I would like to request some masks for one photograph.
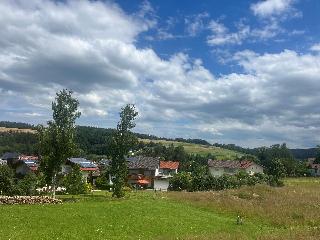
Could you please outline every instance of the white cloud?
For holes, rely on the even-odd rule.
[[[250,34],[250,27],[246,25],[242,24],[239,24],[237,28],[238,32],[230,33],[229,31],[222,23],[212,20],[209,25],[208,28],[210,29],[211,33],[212,34],[207,37],[207,41],[208,45],[213,46],[217,45],[234,44],[241,44]]]
[[[313,44],[315,45],[311,46],[310,50],[317,52],[320,52],[320,43],[316,44]]]
[[[290,10],[293,3],[293,0],[263,0],[251,5],[251,9],[255,15],[256,15],[260,17],[268,17],[281,14]]]
[[[47,1],[7,2],[1,1],[0,6],[0,91],[0,108],[2,112],[0,119],[45,121],[50,115],[50,104],[57,90],[66,87],[73,89],[79,101],[83,115],[80,120],[87,123],[112,127],[117,119],[120,107],[127,103],[136,103],[140,113],[137,128],[156,135],[178,137],[200,137],[243,144],[254,145],[256,140],[261,144],[284,140],[294,145],[303,144],[307,145],[314,144],[319,140],[315,132],[319,132],[318,116],[314,113],[320,112],[318,104],[319,96],[320,56],[316,54],[301,54],[288,50],[273,54],[259,54],[248,51],[238,53],[233,60],[245,71],[216,76],[204,66],[201,60],[182,53],[177,53],[166,59],[161,58],[152,48],[138,48],[135,44],[140,33],[146,31],[151,27],[150,22],[144,22],[140,13],[130,15],[125,13],[115,4],[87,1],[71,1],[60,3]],[[212,22],[212,45],[240,43],[251,33],[246,25],[237,24],[237,33],[231,32],[220,22]],[[27,116],[23,113],[34,113],[40,116]],[[151,8],[144,6],[146,12]]]
[[[188,35],[193,37],[195,36],[204,29],[205,29],[206,25],[207,24],[203,21],[208,18],[209,18],[209,14],[207,12],[203,12],[195,15],[189,16],[185,18],[186,30],[186,31],[188,34]]]

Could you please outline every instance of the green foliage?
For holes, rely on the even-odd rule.
[[[112,138],[111,147],[111,158],[112,160],[111,171],[114,178],[113,181],[113,196],[120,198],[124,196],[123,186],[125,186],[127,174],[127,165],[125,157],[128,155],[130,149],[137,143],[137,139],[135,135],[131,131],[135,126],[134,121],[138,114],[136,110],[134,105],[129,104],[121,109],[120,116],[120,120],[117,125],[117,129]]]
[[[109,189],[113,186],[109,184],[109,176],[108,172],[105,172],[101,174],[96,180],[95,185],[98,189],[103,190],[111,190]]]
[[[316,151],[316,157],[314,163],[316,164],[320,164],[320,145],[318,145]]]
[[[23,195],[30,196],[35,195],[37,194],[36,189],[38,185],[38,180],[37,176],[33,173],[28,173],[28,174],[23,177],[23,178],[18,180],[17,183],[15,191],[16,191],[15,194],[18,195]]]
[[[191,186],[192,177],[190,173],[186,172],[182,172],[175,174],[170,180],[169,184],[169,188],[167,189],[174,191],[189,190]]]
[[[37,138],[36,134],[31,133],[13,132],[0,132],[0,154],[2,154],[6,152],[22,152],[26,154],[32,154],[36,153],[36,148]]]
[[[85,180],[84,182],[83,176],[78,165],[74,165],[71,171],[64,177],[63,181],[63,185],[66,189],[66,192],[70,194],[82,194],[87,192],[89,186],[87,186]]]
[[[3,195],[12,195],[14,191],[14,175],[13,171],[9,166],[5,165],[0,165],[0,194]]]
[[[238,188],[242,186],[251,186],[262,183],[267,183],[273,186],[279,186],[283,183],[277,180],[274,176],[270,176],[262,174],[249,175],[249,174],[243,171],[241,171],[234,175],[223,175],[219,177],[214,177],[210,175],[204,174],[193,174],[185,172],[181,172],[173,176],[170,180],[169,186],[169,190],[176,191],[186,190],[191,192],[196,191],[215,191],[227,189],[231,189]]]
[[[262,165],[266,167],[266,172],[271,175],[278,174],[280,169],[284,171],[277,177],[290,176],[304,176],[307,172],[307,168],[299,161],[295,160],[291,152],[287,147],[285,143],[281,145],[277,144],[273,145],[269,148],[264,147],[257,150],[257,154],[260,161]],[[275,166],[279,164],[279,167]]]
[[[271,160],[271,164],[270,164],[268,169],[268,173],[278,179],[282,178],[286,176],[286,170],[284,165],[281,160],[282,159],[275,158]]]
[[[27,195],[31,196],[36,194],[36,188],[38,185],[38,180],[37,176],[33,173],[30,173],[19,179],[15,178],[13,170],[8,166],[6,165],[0,165],[0,195],[6,195],[10,196],[15,195]]]
[[[41,162],[41,168],[45,175],[48,183],[52,182],[54,195],[55,192],[56,178],[57,173],[60,171],[61,165],[68,158],[73,156],[77,151],[77,147],[75,143],[75,120],[81,116],[77,109],[79,104],[78,100],[72,97],[72,92],[65,89],[56,94],[55,100],[52,104],[53,116],[53,120],[48,122],[48,127],[38,126],[39,138],[39,150],[42,157]]]

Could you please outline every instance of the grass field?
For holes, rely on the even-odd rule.
[[[151,141],[156,143],[160,143],[168,147],[171,143],[175,146],[183,146],[186,152],[195,154],[206,155],[210,153],[214,155],[215,155],[218,160],[230,160],[234,159],[238,156],[242,156],[245,154],[234,151],[217,147],[204,145],[188,143],[173,141],[159,140],[139,139],[141,141],[145,142],[149,142]]]
[[[12,132],[27,133],[36,133],[36,130],[29,129],[25,129],[13,128],[0,127],[0,132]]]
[[[288,179],[284,188],[273,188],[266,186],[245,187],[240,189],[217,192],[199,192],[195,193],[179,192],[157,193],[145,191],[128,194],[125,199],[118,200],[112,199],[109,193],[102,192],[91,195],[71,197],[67,196],[61,197],[66,201],[61,205],[0,206],[0,239],[154,239],[319,239],[320,233],[320,195],[319,180],[307,179]],[[241,214],[244,218],[244,225],[236,225],[236,215]]]

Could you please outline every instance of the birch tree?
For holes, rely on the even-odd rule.
[[[77,148],[75,142],[75,120],[80,117],[81,113],[78,111],[79,101],[72,96],[72,92],[65,89],[56,94],[55,100],[52,104],[53,120],[47,122],[47,127],[39,126],[38,130],[39,142],[39,152],[41,156],[41,167],[45,175],[47,183],[51,183],[53,194],[55,198],[55,194],[57,182],[57,175],[61,170],[61,166],[65,161],[76,153]]]
[[[136,110],[134,105],[127,104],[126,106],[121,109],[120,116],[120,121],[118,122],[116,131],[113,136],[111,146],[111,155],[112,161],[111,168],[111,172],[113,176],[113,196],[119,198],[124,196],[123,186],[125,186],[127,175],[127,163],[125,158],[128,154],[133,145],[136,143],[137,139],[131,131],[135,127],[135,123],[134,121],[138,114]]]

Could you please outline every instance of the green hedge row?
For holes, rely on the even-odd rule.
[[[184,190],[192,192],[195,191],[216,191],[220,190],[238,188],[245,185],[252,186],[258,184],[268,184],[272,186],[282,186],[283,182],[275,177],[270,175],[262,174],[258,173],[254,175],[250,175],[245,172],[240,172],[235,175],[223,175],[219,177],[214,177],[210,175],[193,175],[187,172],[182,172],[177,174],[170,180],[169,185],[169,190],[174,191],[180,191]]]

